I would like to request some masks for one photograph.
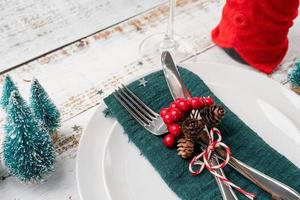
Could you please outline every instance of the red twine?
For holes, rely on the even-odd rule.
[[[252,193],[246,191],[241,188],[230,181],[225,177],[217,173],[216,170],[224,168],[228,163],[230,159],[231,152],[230,149],[225,143],[221,142],[222,140],[221,132],[216,128],[212,128],[208,135],[209,137],[209,143],[206,149],[191,160],[189,164],[189,171],[194,175],[198,175],[206,168],[216,177],[220,179],[221,181],[234,188],[241,193],[250,199],[254,199],[255,195]],[[219,147],[223,147],[225,149],[226,153],[226,157],[224,161],[221,164],[217,165],[211,165],[209,162],[210,159],[214,150]],[[196,170],[193,169],[194,166],[200,166],[200,168]],[[216,141],[214,138],[215,134],[217,137]]]

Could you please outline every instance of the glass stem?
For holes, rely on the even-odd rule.
[[[169,0],[169,17],[168,21],[167,28],[165,36],[166,41],[167,40],[173,40],[174,38],[174,33],[173,29],[174,23],[174,14],[176,6],[176,0]]]

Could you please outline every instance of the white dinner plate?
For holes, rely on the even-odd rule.
[[[102,112],[106,105],[102,104],[95,112],[83,134],[80,143],[77,158],[77,179],[79,191],[82,200],[104,200],[108,199],[119,200],[157,200],[161,199],[170,200],[179,198],[166,185],[155,170],[149,163],[140,153],[133,143],[128,142],[128,136],[124,134],[121,126],[113,119],[104,117]],[[221,64],[213,63],[190,63],[183,66],[187,68],[200,76],[214,93],[234,112],[266,141],[270,145],[285,156],[300,168],[300,100],[299,96],[274,81],[259,73],[239,68]]]

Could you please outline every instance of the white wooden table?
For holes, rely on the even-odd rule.
[[[52,176],[42,184],[36,185],[25,185],[9,175],[4,166],[0,164],[0,200],[42,200],[79,199],[76,182],[75,172],[76,152],[82,131],[86,126],[97,105],[101,103],[104,96],[120,83],[159,66],[158,59],[149,56],[146,62],[140,62],[138,55],[138,45],[147,35],[165,31],[168,9],[166,0],[154,0],[150,1],[142,0],[64,0],[42,1],[26,0],[22,1],[12,0],[0,0],[0,70],[6,70],[1,74],[0,83],[2,87],[4,75],[10,74],[16,83],[24,97],[28,99],[30,83],[33,77],[38,78],[60,110],[63,122],[60,132],[60,138],[55,144],[58,154],[56,169]],[[183,36],[186,41],[191,45],[195,53],[181,61],[187,62],[200,61],[227,63],[239,67],[250,68],[232,60],[220,49],[213,44],[210,39],[210,31],[219,21],[224,0],[178,0],[175,21],[175,32]],[[289,34],[290,46],[288,53],[276,72],[269,77],[286,85],[288,69],[292,67],[296,59],[300,57],[300,22],[299,16]],[[0,124],[2,128],[4,121],[4,113],[0,112]],[[4,137],[1,127],[0,138]]]

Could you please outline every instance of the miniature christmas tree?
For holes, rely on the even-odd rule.
[[[289,74],[289,78],[292,84],[297,86],[300,87],[300,60],[298,60],[295,64],[294,68],[293,68]]]
[[[290,72],[288,76],[289,79],[291,83],[291,89],[297,93],[300,94],[300,60],[298,61],[297,61],[294,67]]]
[[[22,181],[27,182],[35,182],[39,181],[49,172],[53,170],[55,159],[55,151],[50,137],[46,130],[39,125],[31,113],[30,109],[20,95],[16,90],[12,92],[7,109],[7,117],[5,127],[5,134],[3,146],[3,152],[4,162],[11,174],[17,177]]]
[[[17,90],[18,90],[14,83],[9,75],[8,74],[5,78],[2,92],[1,102],[1,106],[3,109],[7,109],[6,108],[9,102],[9,99],[11,95],[12,91]]]
[[[57,108],[51,100],[48,95],[44,89],[40,84],[37,79],[34,79],[31,88],[30,106],[35,117],[39,120],[40,120],[44,127],[47,129],[51,136],[55,134],[57,130],[60,126],[60,114]]]

